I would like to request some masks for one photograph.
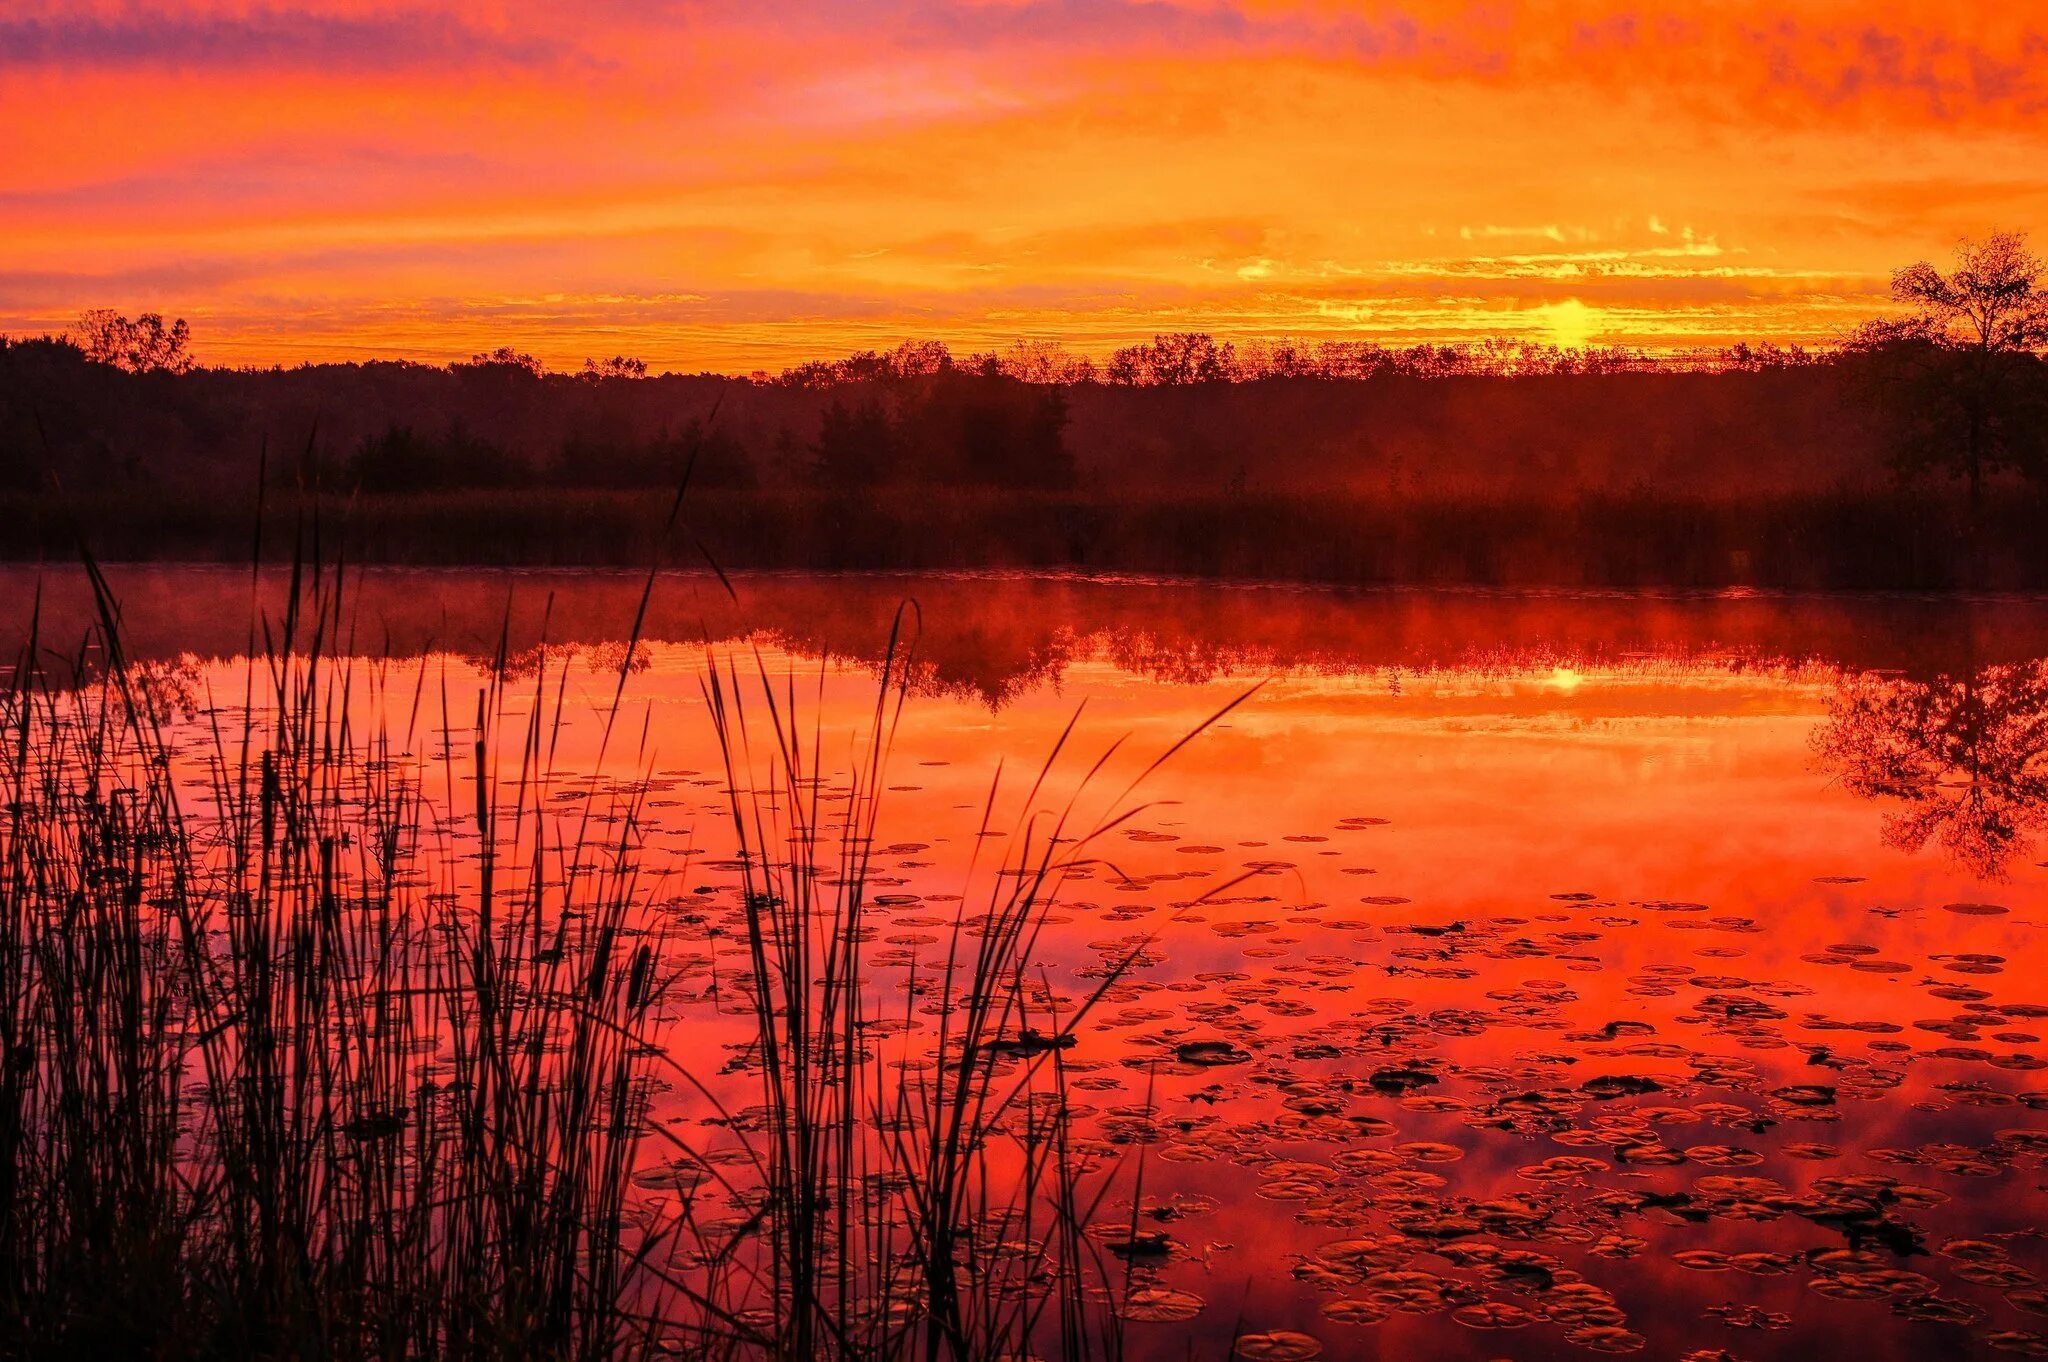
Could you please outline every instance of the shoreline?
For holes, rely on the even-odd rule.
[[[2048,591],[2048,498],[2015,488],[1988,499],[1975,523],[1952,498],[1902,489],[1698,500],[1634,490],[1531,502],[1492,498],[1248,493],[1124,499],[1098,492],[1025,494],[949,488],[909,488],[869,494],[692,491],[669,532],[674,491],[551,492],[532,489],[341,498],[274,493],[261,508],[262,558],[287,563],[295,554],[362,565],[481,568],[611,568],[644,571],[653,563],[721,572],[1066,574],[1085,579],[1376,588],[1408,587],[1575,592],[1912,592],[1948,595]],[[212,498],[124,491],[79,496],[0,494],[0,562],[75,562],[84,548],[96,561],[249,564],[259,541],[256,497]]]

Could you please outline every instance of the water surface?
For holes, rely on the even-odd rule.
[[[744,1102],[747,1021],[729,986],[739,879],[703,679],[718,665],[803,707],[836,786],[860,763],[891,623],[908,600],[916,685],[892,734],[873,874],[873,986],[899,991],[1031,810],[1078,807],[1077,827],[1137,807],[1066,881],[1039,951],[1051,992],[1075,998],[1134,950],[1069,1056],[1091,1151],[1120,1178],[1103,1206],[1103,1242],[1138,1225],[1161,1251],[1110,1262],[1136,1356],[1219,1356],[1238,1332],[1245,1356],[1548,1358],[1586,1355],[1910,1358],[2048,1352],[2048,1142],[2047,1021],[2048,601],[2018,598],[1576,596],[1349,592],[1034,578],[762,577],[663,579],[644,614],[633,574],[385,572],[363,579],[345,650],[380,662],[362,691],[423,783],[459,809],[475,697],[492,665],[567,688],[571,720],[553,741],[559,801],[577,811],[638,780],[652,786],[636,845],[683,980],[669,1025],[712,1089]],[[279,584],[215,568],[112,569],[131,649],[196,752],[205,723],[240,710],[252,597],[274,603]],[[40,588],[44,646],[61,653],[87,616],[80,580],[15,570],[0,588],[24,605]],[[732,1137],[679,1085],[656,1116],[712,1150]],[[1119,803],[1144,767],[1256,685],[1252,693]],[[623,716],[603,738],[625,664]],[[1074,727],[1031,803],[1034,778]]]

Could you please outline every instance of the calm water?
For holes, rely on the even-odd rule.
[[[458,792],[482,667],[502,646],[517,671],[545,644],[570,663],[555,798],[579,816],[625,782],[651,780],[650,820],[639,846],[685,980],[670,1025],[713,1089],[744,1103],[748,1079],[720,1072],[749,1034],[730,986],[738,874],[701,682],[713,659],[763,673],[817,722],[830,785],[851,771],[874,708],[876,666],[898,601],[919,603],[918,683],[894,734],[876,848],[873,987],[898,991],[1026,814],[1030,786],[1071,720],[1076,730],[1030,809],[1077,803],[1084,823],[1142,805],[1066,883],[1040,952],[1051,988],[1078,997],[1107,964],[1141,947],[1137,968],[1109,990],[1070,1056],[1095,1153],[1121,1171],[1102,1218],[1166,1236],[1121,1278],[1137,1356],[1220,1356],[1238,1331],[1245,1356],[1548,1358],[1607,1351],[1657,1357],[1924,1357],[2048,1352],[2048,986],[2048,667],[2048,601],[1384,594],[1015,579],[740,578],[736,603],[703,577],[659,584],[603,765],[598,749],[642,583],[627,575],[387,573],[363,581],[350,651],[385,658],[359,702],[381,713],[428,791]],[[114,569],[130,639],[191,731],[239,703],[252,587],[245,574],[203,569]],[[656,1115],[713,1153],[731,1139],[679,1085]],[[46,639],[83,630],[82,584],[61,574],[44,582]],[[1143,767],[1254,684],[1258,690],[1116,806]],[[15,570],[0,590],[25,606],[34,576]]]

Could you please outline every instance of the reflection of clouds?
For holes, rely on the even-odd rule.
[[[1829,703],[1829,719],[1813,736],[1816,754],[1853,794],[1889,803],[1881,831],[1886,844],[1913,853],[1932,841],[1959,865],[1982,878],[1996,878],[2048,823],[2048,659],[1986,668],[1959,679],[1944,675],[1928,682],[1862,677],[1846,682]]]

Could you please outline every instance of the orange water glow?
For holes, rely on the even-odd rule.
[[[701,683],[712,664],[776,688],[817,721],[827,787],[849,779],[872,711],[879,635],[831,660],[771,636],[778,595],[802,597],[808,619],[867,617],[883,598],[923,594],[939,665],[1004,632],[1065,636],[1058,663],[1003,685],[924,679],[893,736],[873,877],[873,983],[888,997],[993,869],[1039,766],[1078,711],[1077,733],[1033,807],[1077,806],[1082,826],[1138,806],[1066,880],[1040,953],[1056,992],[1084,993],[1085,972],[1142,943],[1143,961],[1087,1020],[1071,1057],[1086,1133],[1107,1165],[1143,1173],[1145,1211],[1175,1245],[1134,1282],[1199,1298],[1193,1321],[1132,1324],[1134,1356],[1169,1358],[1230,1331],[1305,1333],[1333,1357],[1816,1356],[1845,1346],[1876,1360],[1988,1354],[2040,1346],[2048,1263],[2045,847],[2023,838],[1993,874],[1884,838],[1886,805],[1863,798],[1816,756],[1848,687],[1946,674],[1980,646],[1958,615],[1980,608],[2011,647],[2048,628],[2048,603],[2016,599],[1962,607],[1904,600],[1592,598],[1269,593],[1250,606],[1217,588],[954,579],[948,581],[749,579],[760,628],[711,628],[708,647],[660,631],[639,656],[602,773],[596,759],[623,652],[601,627],[549,657],[567,672],[570,717],[553,760],[571,817],[644,777],[651,794],[636,852],[686,975],[671,1042],[714,1085],[749,1024],[714,982],[739,882]],[[429,792],[462,781],[479,670],[474,654],[413,648],[386,664],[358,702],[386,718]],[[711,1148],[731,1138],[679,1089],[656,1114]],[[1259,688],[1118,805],[1142,767],[1255,684]],[[1159,622],[1150,647],[1077,621],[1112,617],[1139,601]],[[190,660],[192,694],[239,695],[237,664]],[[420,574],[392,574],[365,612],[418,610]],[[1390,618],[1436,620],[1437,661],[1406,655]],[[1210,1068],[1179,1058],[1188,1041],[1224,1041],[1242,1061]],[[576,594],[589,579],[536,573],[514,595]],[[1831,654],[1769,651],[1799,631],[1835,641]],[[1303,662],[1300,650],[1347,618],[1356,632]],[[717,599],[700,581],[675,587],[672,602]],[[976,835],[1001,763],[992,836]],[[1119,737],[1125,742],[1094,781],[1082,774]],[[933,598],[979,611],[939,616]]]

